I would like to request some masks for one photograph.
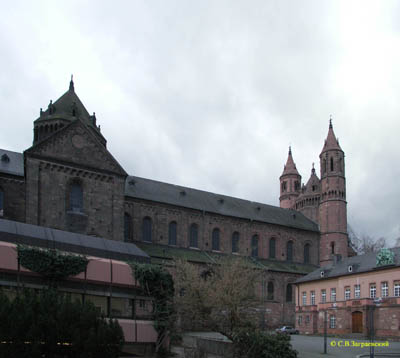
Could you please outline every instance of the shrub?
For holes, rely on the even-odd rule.
[[[242,329],[235,332],[232,337],[235,349],[235,357],[240,358],[297,358],[297,351],[293,350],[290,341],[290,336],[281,334],[268,334],[256,329],[248,328]]]
[[[0,290],[0,343],[0,357],[37,358],[47,357],[96,358],[112,358],[117,357],[124,342],[122,330],[117,321],[107,320],[99,314],[95,307],[90,303],[72,302],[70,298],[52,289],[47,289],[38,293],[28,290],[21,291],[12,302]]]

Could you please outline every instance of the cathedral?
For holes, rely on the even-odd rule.
[[[0,149],[0,241],[4,240],[7,225],[22,223],[28,224],[33,233],[40,226],[61,232],[81,234],[87,241],[101,238],[108,242],[123,242],[143,253],[154,263],[167,265],[178,257],[200,265],[213,264],[220,257],[226,255],[242,256],[256,263],[263,273],[257,292],[259,302],[257,310],[264,326],[271,327],[294,323],[295,311],[294,282],[319,267],[342,259],[352,254],[348,243],[344,154],[334,133],[331,122],[320,156],[321,173],[319,179],[313,167],[309,181],[303,186],[290,149],[284,170],[280,178],[280,207],[129,175],[107,149],[107,141],[98,124],[94,113],[90,115],[76,93],[72,78],[68,90],[57,100],[49,103],[47,109],[41,110],[39,116],[33,123],[33,145],[22,153]]]
[[[321,180],[317,175],[313,164],[310,177],[306,184],[301,185],[301,176],[297,170],[290,147],[287,161],[280,179],[280,207],[298,211],[319,225],[320,235],[319,257],[320,265],[325,265],[335,260],[339,261],[343,258],[356,255],[349,244],[347,229],[347,211],[344,154],[334,133],[332,123],[330,119],[328,134],[320,155]]]

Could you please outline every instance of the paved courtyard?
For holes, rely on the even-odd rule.
[[[293,348],[299,352],[299,358],[333,357],[352,358],[360,357],[358,358],[369,357],[370,347],[361,347],[361,343],[369,343],[369,340],[362,340],[354,338],[334,338],[328,337],[327,350],[327,354],[323,354],[324,345],[324,341],[323,337],[298,335],[292,335],[292,340],[291,341]],[[390,357],[396,357],[400,358],[400,342],[396,342],[388,341],[388,346],[380,347],[375,347],[375,358]],[[376,341],[383,343],[386,341]]]

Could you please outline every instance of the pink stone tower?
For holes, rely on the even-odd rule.
[[[321,235],[320,244],[320,264],[325,265],[333,261],[335,255],[344,258],[348,256],[347,212],[346,192],[345,171],[344,154],[334,133],[332,123],[330,120],[328,134],[324,146],[320,155],[321,181],[321,199],[319,207],[319,222]]]
[[[280,207],[297,210],[303,213],[305,216],[319,224],[320,231],[321,235],[320,240],[320,265],[325,265],[337,260],[354,254],[348,246],[347,223],[347,210],[344,153],[341,148],[333,130],[332,122],[330,119],[328,134],[323,147],[320,157],[321,179],[317,176],[313,165],[310,178],[306,185],[301,186],[301,177],[293,160],[291,149],[290,147],[287,161],[280,179]]]
[[[280,177],[280,207],[285,208],[293,208],[296,200],[300,194],[301,184],[301,177],[297,170],[292,156],[291,147],[289,148],[288,158],[282,174]]]

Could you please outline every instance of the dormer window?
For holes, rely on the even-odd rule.
[[[7,163],[11,160],[10,159],[8,155],[4,153],[1,157],[1,161]]]
[[[348,267],[348,272],[351,273],[353,272],[353,267],[354,266],[350,265]]]

